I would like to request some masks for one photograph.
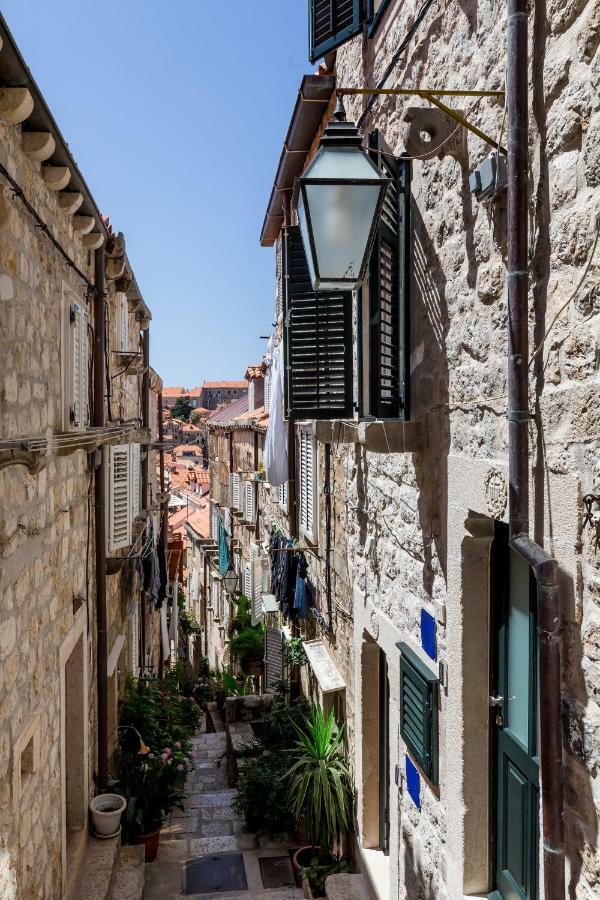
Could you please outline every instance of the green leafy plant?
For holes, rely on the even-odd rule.
[[[325,881],[329,875],[352,872],[352,868],[351,863],[345,859],[341,859],[327,865],[323,865],[318,855],[315,855],[311,860],[309,866],[302,867],[298,873],[301,878],[305,878],[309,881],[312,894],[317,897],[321,897],[326,896],[325,885]]]
[[[290,667],[301,667],[307,663],[307,657],[303,645],[302,639],[298,637],[293,637],[284,644],[284,662]]]
[[[340,842],[350,824],[351,777],[344,747],[344,728],[338,726],[331,711],[326,719],[320,707],[313,705],[311,713],[302,726],[293,723],[298,739],[292,752],[293,762],[285,775],[289,788],[290,808],[297,824],[303,821],[309,841],[328,850],[332,850],[335,844]]]
[[[190,397],[186,395],[187,396],[181,396],[177,398],[172,408],[171,415],[173,419],[179,419],[185,421],[189,421],[190,415],[193,409]]]
[[[250,674],[247,670],[251,662],[261,661],[264,654],[264,627],[261,622],[253,626],[251,622],[251,604],[249,599],[243,595],[234,600],[236,607],[236,614],[229,625],[230,647],[232,658],[238,662],[243,672]]]
[[[179,613],[179,624],[184,635],[198,635],[202,634],[203,630],[202,626],[198,622],[194,614],[190,611],[183,610],[183,611]]]

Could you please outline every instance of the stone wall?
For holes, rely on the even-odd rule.
[[[87,451],[70,447],[58,453],[53,447],[40,461],[39,470],[13,465],[0,470],[0,710],[0,895],[18,898],[61,897],[68,871],[75,871],[78,853],[63,841],[65,803],[61,795],[67,775],[77,771],[76,811],[68,813],[85,842],[88,801],[94,789],[93,775],[96,769],[96,682],[93,476]],[[86,301],[86,285],[66,263],[10,190],[0,187],[0,438],[50,438],[68,429],[64,388],[68,303],[62,295],[68,287],[80,301]],[[84,248],[80,234],[74,231],[70,217],[59,209],[58,196],[45,186],[38,162],[32,162],[21,150],[21,127],[0,123],[0,159],[88,281],[94,282],[94,253]],[[126,639],[115,665],[114,692],[110,695],[116,712],[118,668],[127,669],[130,657],[128,618],[133,599],[139,595],[138,583],[128,564],[122,573],[108,577],[107,592],[110,655],[119,634]],[[111,411],[115,420],[139,419],[141,376],[125,375],[112,379]],[[72,726],[65,698],[79,680],[82,693],[81,735],[69,742]],[[114,282],[108,285],[110,375],[115,373],[110,352],[115,345],[116,301]],[[67,663],[75,649],[80,655],[80,676],[71,675]],[[130,331],[136,339],[134,317],[130,314]]]
[[[435,157],[414,160],[412,216],[415,227],[411,313],[411,417],[427,422],[427,450],[420,454],[378,455],[354,447],[338,448],[343,475],[336,487],[353,583],[365,628],[376,639],[381,628],[419,641],[419,609],[436,613],[436,602],[448,604],[448,628],[438,627],[439,657],[449,662],[449,689],[441,698],[441,774],[439,794],[425,786],[420,813],[403,791],[391,849],[400,848],[400,868],[391,867],[391,896],[460,896],[484,877],[469,868],[469,818],[456,811],[455,802],[466,803],[464,770],[474,732],[462,681],[466,678],[466,608],[478,575],[462,585],[465,524],[474,510],[488,516],[484,479],[491,464],[506,472],[506,364],[507,340],[505,195],[480,205],[467,190],[467,177],[490,149],[463,130]],[[568,869],[571,896],[592,897],[600,883],[596,770],[600,752],[598,688],[599,554],[591,528],[581,533],[580,496],[599,487],[599,268],[595,262],[572,302],[566,303],[580,281],[596,235],[600,190],[597,174],[600,139],[598,124],[598,2],[549,3],[530,17],[531,83],[530,345],[533,352],[558,313],[557,321],[531,367],[532,534],[557,556],[563,575],[563,681]],[[488,2],[435,5],[388,81],[390,86],[496,88],[504,83],[506,5]],[[337,51],[336,73],[339,86],[376,84],[412,20],[417,4],[392,2],[373,40],[355,39]],[[397,154],[405,149],[407,109],[426,105],[415,98],[378,98],[364,130],[377,126]],[[469,115],[488,134],[501,135],[503,105],[484,99]],[[347,98],[348,118],[358,118],[364,100]],[[401,760],[405,749],[395,734],[392,764]],[[373,552],[364,557],[366,535],[373,536]],[[466,114],[471,104],[456,98],[453,105]],[[355,647],[359,647],[363,633],[355,633]],[[479,855],[487,854],[480,839]]]

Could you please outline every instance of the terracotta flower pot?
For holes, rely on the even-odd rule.
[[[134,836],[132,840],[133,844],[143,844],[145,849],[145,862],[148,863],[154,861],[157,855],[158,846],[160,834],[160,827],[157,829],[147,834],[142,834]]]

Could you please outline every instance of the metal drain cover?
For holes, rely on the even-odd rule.
[[[242,853],[237,853],[207,855],[189,860],[185,863],[184,886],[184,894],[189,895],[215,892],[230,892],[247,889],[247,882]]]
[[[284,856],[270,857],[259,857],[259,863],[262,881],[265,889],[269,889],[290,886],[295,886],[293,870],[289,855]]]

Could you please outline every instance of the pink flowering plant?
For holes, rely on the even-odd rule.
[[[117,768],[118,779],[116,787],[127,800],[126,828],[130,836],[137,834],[147,834],[159,828],[174,807],[182,808],[186,775],[193,768],[193,756],[191,738],[199,723],[200,709],[193,701],[180,694],[178,686],[168,679],[153,679],[130,679],[127,683],[124,697],[120,704]]]

